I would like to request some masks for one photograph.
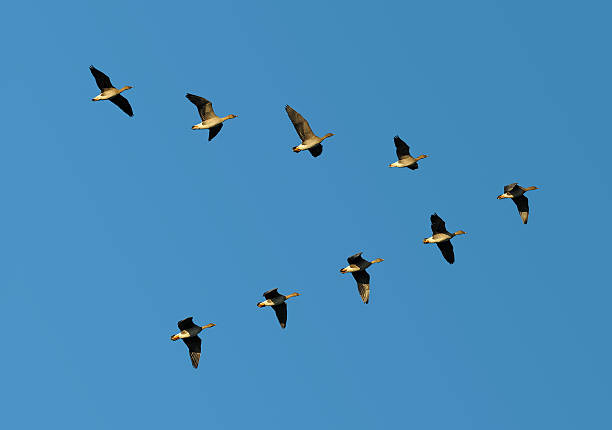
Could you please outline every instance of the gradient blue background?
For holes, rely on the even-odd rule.
[[[2,185],[0,307],[3,342],[0,365],[3,428],[284,429],[611,429],[610,250],[611,72],[609,2],[529,1],[359,2],[314,0],[304,3],[283,1],[77,2],[12,2],[4,6],[0,24],[2,43],[0,181]],[[319,158],[290,152],[299,140],[282,107],[288,103],[307,118],[316,133],[335,132]],[[179,320],[192,314],[197,322],[218,324],[203,335],[203,355],[199,370],[191,369],[185,345],[169,342]],[[210,145],[206,133],[189,129],[200,120],[184,93],[190,92],[212,99],[217,114],[237,113]],[[136,113],[131,119],[108,102],[91,103],[98,90],[88,68],[91,63],[109,75],[116,86],[134,85],[127,95]],[[362,305],[352,278],[338,272],[352,253],[386,260],[372,268],[372,302]],[[456,264],[446,264],[435,246],[420,243],[430,233],[429,215],[437,210],[450,229],[469,232],[455,239]],[[290,301],[287,330],[280,329],[272,311],[255,307],[263,291],[274,287],[303,295]],[[517,182],[542,188],[530,193],[530,224],[523,226],[512,202],[495,200],[505,184]],[[408,142],[415,154],[430,154],[418,171],[386,168],[396,159],[392,139],[396,133]]]

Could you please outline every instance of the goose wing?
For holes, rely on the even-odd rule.
[[[517,183],[511,183],[513,184],[509,184],[505,186],[504,187],[504,193],[509,193],[516,187]]]
[[[194,368],[197,368],[198,366],[201,355],[201,339],[198,335],[186,338],[183,339],[188,348],[191,361]]]
[[[516,205],[519,213],[524,224],[527,224],[529,211],[528,200],[528,199],[525,195],[521,195],[521,196],[511,198]]]
[[[131,117],[133,116],[133,112],[128,100],[120,94],[119,94],[110,98],[109,100],[118,107],[129,116]]]
[[[434,213],[430,218],[431,222],[431,227],[433,234],[442,233],[447,233],[447,231],[445,226],[445,222],[436,214],[438,213]]]
[[[209,129],[209,134],[208,141],[211,141],[220,131],[223,126],[223,123],[219,123],[219,124],[210,128]]]
[[[200,116],[203,122],[210,119],[217,117],[213,110],[212,103],[208,100],[202,97],[188,93],[186,96],[192,103],[196,105]]]
[[[90,69],[90,70],[96,81],[96,83],[100,90],[103,91],[110,88],[114,88],[114,87],[111,82],[109,77],[105,74],[97,69],[92,65],[91,64]]]
[[[317,157],[322,154],[323,148],[321,144],[317,144],[307,150],[311,153],[311,154],[313,157]]]
[[[356,265],[360,267],[363,266],[361,265],[367,261],[361,257],[362,253],[363,252],[359,252],[347,258],[347,262],[351,265]]]
[[[273,299],[273,298],[281,296],[282,295],[278,293],[277,288],[275,288],[273,289],[268,291],[263,294],[263,296],[267,299]]]
[[[361,270],[356,272],[351,272],[357,284],[358,288],[362,300],[366,305],[369,301],[370,287],[369,285],[370,281],[370,276],[365,270]]]
[[[178,327],[181,331],[191,329],[189,328],[197,327],[195,323],[192,320],[193,317],[189,317],[187,318],[182,320],[177,323]]]
[[[436,243],[446,261],[451,264],[453,264],[455,260],[453,246],[450,240],[446,240],[448,241],[440,242]]]
[[[304,141],[315,136],[310,127],[308,122],[297,112],[288,105],[286,105],[285,109],[297,132],[301,140]],[[313,156],[318,156],[313,153]]]
[[[409,147],[399,136],[395,136],[394,141],[396,149],[396,153],[398,158],[398,160],[400,160],[404,158],[412,158],[409,152]]]
[[[286,327],[287,315],[287,306],[285,302],[282,303],[277,305],[271,306],[274,310],[281,327],[281,328],[285,328]]]

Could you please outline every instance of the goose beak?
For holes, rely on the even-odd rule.
[[[264,307],[264,304],[260,302],[261,303],[257,303],[257,306],[261,308],[262,307]]]
[[[175,341],[179,339],[178,335],[173,335],[172,337],[171,335],[171,340]]]

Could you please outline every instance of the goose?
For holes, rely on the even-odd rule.
[[[193,130],[208,129],[209,133],[208,141],[211,141],[220,131],[223,125],[223,122],[229,119],[237,118],[237,115],[230,114],[224,117],[220,117],[215,114],[213,110],[212,103],[203,97],[187,93],[186,96],[197,108],[202,121],[202,122],[191,127]]]
[[[421,155],[415,158],[411,156],[409,151],[409,147],[399,136],[395,136],[394,141],[396,148],[396,152],[398,159],[396,162],[389,164],[389,167],[407,167],[413,170],[418,169],[418,165],[417,161],[428,157],[428,155]]]
[[[92,101],[109,100],[117,106],[129,116],[132,117],[133,113],[132,109],[127,99],[123,97],[120,93],[133,88],[132,86],[125,86],[119,89],[115,88],[112,84],[108,76],[91,65],[90,70],[96,81],[97,85],[101,91],[99,95],[93,98]]]
[[[498,196],[497,199],[511,198],[516,205],[521,218],[523,222],[523,224],[527,224],[529,212],[528,200],[526,196],[524,196],[524,192],[539,189],[534,186],[524,188],[518,185],[518,183],[512,183],[504,187],[504,193]]]
[[[364,304],[368,304],[370,292],[370,276],[365,270],[373,264],[385,261],[381,258],[377,258],[371,261],[366,260],[361,257],[362,252],[360,252],[349,257],[348,257],[347,261],[350,265],[339,270],[342,273],[351,273],[353,276],[357,284],[359,293]]]
[[[302,142],[300,145],[293,147],[293,151],[297,153],[304,150],[309,150],[309,151],[313,157],[317,157],[322,154],[323,149],[321,142],[329,137],[334,136],[334,133],[328,133],[321,137],[317,137],[312,131],[307,121],[297,112],[288,105],[286,105],[285,109],[290,119],[294,126],[296,131]]]
[[[198,326],[192,321],[193,317],[189,317],[178,322],[178,328],[182,331],[170,337],[172,341],[182,339],[188,348],[192,365],[194,368],[198,368],[198,364],[201,356],[201,340],[198,334],[203,330],[215,326],[215,324],[211,323],[204,326]]]
[[[293,297],[299,296],[300,294],[296,292],[286,296],[278,293],[277,288],[275,288],[264,293],[263,295],[266,300],[258,303],[257,306],[260,307],[271,306],[275,312],[280,325],[283,330],[286,326],[287,314],[287,309],[286,300]]]
[[[433,234],[432,236],[423,240],[423,244],[432,243],[436,243],[442,254],[448,263],[453,264],[455,260],[453,246],[449,240],[458,235],[465,234],[467,233],[463,230],[459,230],[454,233],[451,233],[446,230],[445,223],[435,212],[430,218],[431,222],[431,227]]]

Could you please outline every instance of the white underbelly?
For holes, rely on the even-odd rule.
[[[201,125],[200,123],[202,129],[208,129],[213,127],[221,123],[222,122],[220,118],[214,118],[201,123]]]
[[[305,141],[300,145],[299,146],[300,149],[309,149],[320,143],[322,141],[318,138],[310,138],[312,139],[308,139]]]

